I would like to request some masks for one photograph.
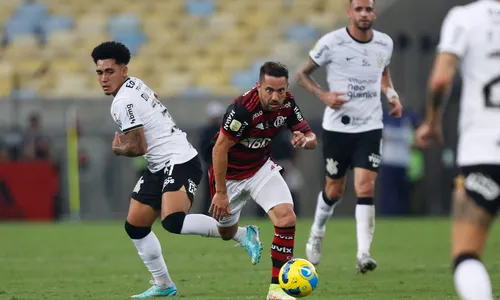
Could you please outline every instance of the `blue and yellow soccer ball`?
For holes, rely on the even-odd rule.
[[[282,289],[289,295],[298,298],[305,297],[311,294],[316,288],[318,284],[318,275],[314,266],[308,260],[297,258],[291,260],[284,264],[280,270],[279,277],[279,282]]]

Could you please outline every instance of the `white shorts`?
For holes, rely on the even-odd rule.
[[[292,195],[285,181],[279,172],[282,168],[270,159],[259,169],[259,171],[251,177],[243,180],[226,180],[227,192],[229,200],[231,215],[223,218],[218,221],[218,226],[223,227],[230,227],[238,223],[241,211],[248,200],[254,200],[266,213],[274,207],[280,204],[293,204]]]

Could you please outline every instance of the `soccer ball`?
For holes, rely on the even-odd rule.
[[[318,282],[318,275],[314,266],[308,260],[297,258],[289,261],[282,266],[279,273],[279,282],[282,289],[289,295],[298,298],[304,297],[309,295],[316,289]]]

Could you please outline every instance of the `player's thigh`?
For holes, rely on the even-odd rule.
[[[362,168],[354,168],[354,182],[355,190],[357,197],[373,197],[374,195],[375,182],[377,177],[377,172],[370,170]]]
[[[144,204],[134,199],[131,199],[128,213],[127,218],[127,222],[132,225],[138,227],[151,227],[160,214],[160,211],[154,209],[149,205]]]
[[[201,163],[198,156],[196,156],[189,161],[179,164],[171,165],[166,168],[164,174],[164,182],[162,186],[162,201],[161,205],[162,219],[171,214],[177,212],[188,212],[191,207],[195,197],[198,186],[200,184],[202,176],[202,170]]]
[[[289,188],[280,173],[276,172],[269,176],[267,180],[263,183],[253,197],[255,201],[268,215],[274,226],[282,227],[286,227],[295,225],[296,217],[293,208],[293,199]]]
[[[454,200],[452,214],[453,218],[452,235],[452,254],[454,258],[461,253],[474,253],[481,257],[483,252],[489,228],[497,212],[500,205],[500,166],[487,166],[481,165],[462,168],[463,181],[457,181],[454,193]]]
[[[159,173],[152,173],[148,170],[146,170],[138,181],[132,193],[132,199],[130,203],[129,210],[127,217],[127,221],[132,225],[142,227],[151,226],[159,215],[161,208],[161,198],[162,176],[161,172]]]
[[[378,172],[381,162],[382,134],[382,130],[380,129],[359,133],[356,133],[354,139],[354,146],[351,164],[352,164],[353,168],[359,168],[369,170],[374,172]]]
[[[323,145],[322,150],[324,159],[326,176],[327,177],[335,180],[344,178],[350,165],[353,145],[351,137],[351,134],[324,130],[323,133]]]

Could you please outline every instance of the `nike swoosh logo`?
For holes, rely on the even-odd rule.
[[[356,57],[346,57],[346,60],[349,61],[355,58]]]

